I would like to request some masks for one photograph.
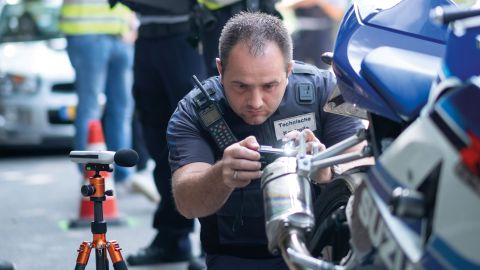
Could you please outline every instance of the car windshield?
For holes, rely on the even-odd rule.
[[[2,4],[2,0],[0,0],[0,43],[9,42],[20,42],[42,40],[50,39],[60,37],[61,35],[58,28],[59,11],[61,3],[60,1],[38,1],[40,0],[34,1],[22,1],[10,0]]]

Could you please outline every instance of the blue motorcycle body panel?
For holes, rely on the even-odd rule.
[[[448,50],[446,52],[442,68],[445,77],[449,77],[454,76],[464,81],[471,77],[480,75],[480,56],[477,51],[480,47],[480,29],[476,28],[477,29],[471,29],[462,35],[462,33],[458,33],[456,34],[452,32],[449,37],[447,45]],[[468,61],[465,61],[465,58],[459,57],[459,53],[468,56]]]
[[[428,1],[410,0],[405,0],[400,2],[396,6],[378,13],[375,16],[367,17],[364,22],[366,25],[370,25],[376,27],[388,29],[390,31],[395,31],[403,35],[409,35],[420,39],[429,40],[433,42],[444,44],[447,36],[446,27],[441,27],[432,23],[429,14],[432,8],[438,6],[452,5],[451,1],[441,0]]]
[[[462,88],[462,91],[457,91],[447,96],[440,99],[436,105],[436,109],[443,112],[444,117],[448,117],[448,121],[450,125],[454,125],[453,132],[457,136],[459,141],[467,142],[467,134],[471,134],[480,139],[480,108],[478,102],[480,102],[480,89],[473,85],[468,85]],[[457,145],[464,145],[460,143],[454,143]]]
[[[444,55],[447,29],[434,25],[429,19],[429,13],[432,8],[439,5],[452,5],[451,1],[444,1],[440,0],[432,1],[404,0],[392,8],[368,15],[366,18],[361,18],[355,10],[355,6],[351,7],[344,18],[338,33],[335,49],[333,69],[337,76],[338,84],[342,94],[347,101],[365,109],[370,112],[398,122],[409,121],[417,116],[420,108],[426,103],[430,85],[427,80],[440,70],[440,59]],[[421,66],[424,71],[424,78],[414,77],[417,72],[404,72],[398,73],[396,66],[397,59],[385,59],[382,65],[377,66],[383,73],[397,81],[417,81],[421,84],[398,91],[397,83],[388,83],[382,86],[371,84],[365,77],[362,66],[367,55],[374,52],[380,47],[386,47],[413,52],[425,55]],[[416,64],[413,59],[400,69],[406,71]],[[376,72],[373,67],[368,75],[371,81],[375,76]],[[406,17],[405,14],[412,14]],[[431,60],[431,64],[426,62]]]
[[[405,120],[412,119],[416,117],[427,100],[430,87],[432,83],[438,75],[438,70],[431,67],[440,67],[440,58],[426,54],[390,47],[379,47],[367,54],[361,65],[361,72],[363,77],[377,90],[398,116]]]

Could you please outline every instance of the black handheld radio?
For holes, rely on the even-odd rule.
[[[221,110],[217,103],[209,94],[194,74],[192,77],[194,82],[201,91],[205,98],[198,98],[202,95],[198,95],[195,101],[197,105],[199,118],[202,125],[210,134],[214,140],[218,148],[223,152],[224,149],[230,145],[237,142],[235,136],[231,130],[222,116]]]

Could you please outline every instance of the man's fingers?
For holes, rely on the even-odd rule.
[[[315,134],[310,129],[306,129],[301,132],[294,130],[287,133],[282,140],[285,142],[290,140],[294,140],[297,142],[299,141],[301,136],[305,136],[305,141],[308,142],[319,142],[318,138],[316,138]]]
[[[258,147],[254,148],[255,144],[258,146],[258,144],[253,136],[250,136],[254,139],[247,142],[245,140],[239,143],[230,146],[225,149],[224,153],[224,157],[230,157],[234,159],[260,160],[260,155],[257,150],[258,150]],[[244,146],[246,145],[250,146],[248,147]]]
[[[319,142],[318,138],[316,138],[315,134],[310,129],[306,129],[302,132],[304,132],[304,134],[306,142]]]
[[[312,154],[313,154],[313,149],[316,147],[319,153],[325,150],[326,149],[325,145],[319,142],[312,141],[307,143],[307,153]]]
[[[259,171],[261,167],[261,163],[259,161],[255,161],[243,159],[236,159],[232,161],[231,167],[233,170],[252,171]]]
[[[298,140],[298,137],[299,139],[301,133],[297,130],[294,130],[289,132],[283,137],[282,141],[283,140],[285,142],[291,140]]]
[[[246,171],[236,170],[235,172],[234,170],[236,176],[234,180],[232,176],[232,180],[234,181],[239,182],[249,182],[254,179],[260,178],[262,174],[262,172],[260,171]]]
[[[257,141],[255,137],[254,136],[250,136],[239,142],[239,145],[255,151],[258,150],[258,149],[260,146]]]
[[[226,185],[232,188],[241,188],[247,186],[253,179],[257,179],[261,177],[262,172],[258,170],[254,171],[237,170],[233,170],[231,169],[228,174],[225,174],[224,179]]]

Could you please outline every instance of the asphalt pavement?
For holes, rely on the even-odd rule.
[[[89,227],[70,229],[68,225],[70,221],[78,218],[81,197],[80,190],[83,180],[75,165],[68,158],[68,150],[51,153],[35,153],[19,155],[1,154],[0,160],[0,260],[7,260],[13,262],[18,270],[58,270],[74,269],[77,256],[77,250],[82,242],[92,240],[92,234]],[[127,193],[117,196],[118,216],[125,221],[125,225],[115,226],[107,223],[108,229],[106,236],[107,240],[118,240],[124,258],[128,255],[147,245],[156,233],[151,226],[153,213],[157,206],[141,194]],[[135,267],[129,266],[129,269],[147,270],[152,269],[167,270],[180,270],[187,269],[187,263],[176,263],[172,264],[160,264],[152,266]],[[95,269],[95,257],[92,251],[87,269],[91,270]],[[191,235],[195,246],[194,253],[198,254],[198,232]]]

